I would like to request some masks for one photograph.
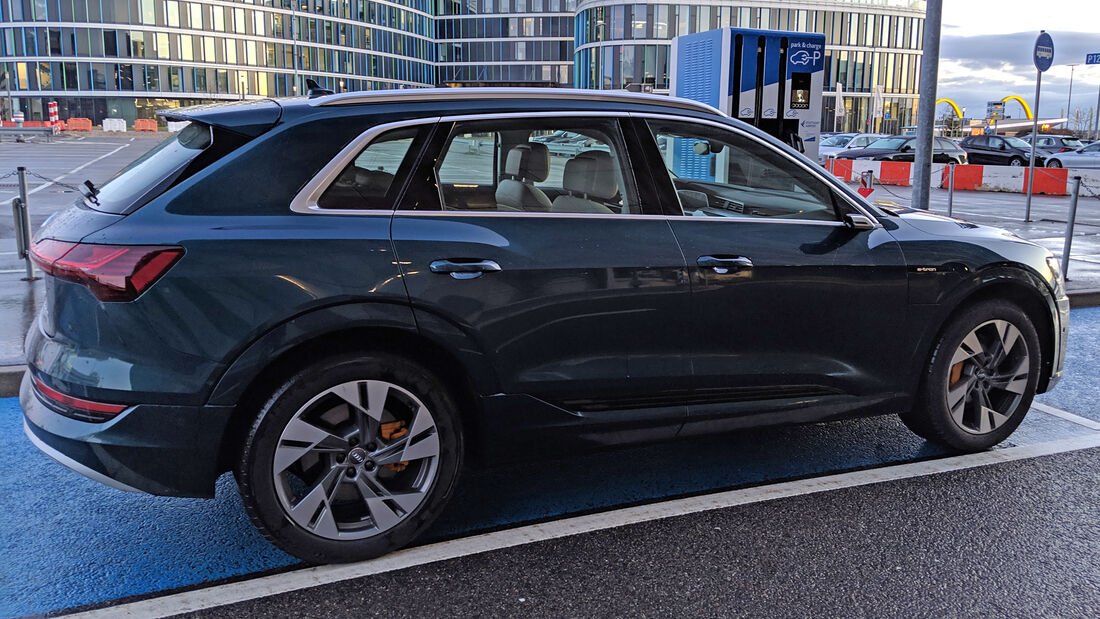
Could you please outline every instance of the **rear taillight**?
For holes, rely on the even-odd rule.
[[[75,243],[46,239],[33,244],[31,255],[36,264],[45,272],[55,277],[87,286],[100,301],[122,302],[134,300],[168,270],[184,253],[183,247],[173,246],[127,246]]]
[[[97,402],[69,396],[47,386],[37,378],[33,378],[34,388],[41,396],[55,405],[60,405],[64,415],[84,421],[101,422],[109,420],[126,409],[128,405],[113,404]]]

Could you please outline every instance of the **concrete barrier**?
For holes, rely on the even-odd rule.
[[[955,190],[966,190],[1026,193],[1028,185],[1028,167],[1006,166],[957,165],[955,169]],[[912,186],[913,180],[912,162],[904,162],[834,159],[827,162],[827,169],[840,179],[849,183],[859,182],[861,172],[872,171],[877,182],[883,185]],[[1100,187],[1100,169],[1088,169],[1040,168],[1035,168],[1035,187],[1033,193],[1049,195],[1069,195],[1069,178],[1080,175],[1087,186]],[[932,164],[931,187],[947,188],[949,172],[947,164]]]
[[[125,119],[117,118],[105,118],[102,122],[103,131],[108,132],[125,132],[127,129],[127,125]]]

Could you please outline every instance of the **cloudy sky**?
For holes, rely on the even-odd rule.
[[[1081,108],[1083,115],[1096,106],[1097,90],[1100,85],[1100,65],[1084,66],[1086,52],[1100,52],[1100,0],[1046,0],[1025,2],[1018,0],[944,0],[941,40],[941,62],[939,66],[938,96],[952,99],[961,107],[967,107],[967,117],[983,117],[987,101],[1017,94],[1033,105],[1036,72],[1032,60],[1032,51],[1039,29],[1045,29],[1052,37],[1055,45],[1054,66],[1044,73],[1040,117],[1058,116],[1066,109],[1069,92],[1070,63],[1082,63],[1074,70],[1072,108]],[[1017,102],[1009,102],[1006,111],[1011,117],[1024,118],[1024,112]],[[936,116],[943,116],[948,105],[942,103]]]

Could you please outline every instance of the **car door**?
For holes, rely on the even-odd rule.
[[[716,122],[652,117],[640,121],[639,131],[668,145],[651,156],[661,192],[676,214],[668,218],[691,270],[692,302],[690,317],[695,385],[693,417],[726,417],[768,410],[836,406],[837,412],[874,400],[887,399],[902,389],[895,362],[905,356],[904,334],[907,312],[906,266],[897,243],[884,228],[868,218],[866,229],[845,223],[845,216],[866,216],[825,180],[775,146]]]
[[[991,163],[989,149],[989,136],[974,136],[967,144],[968,162],[977,165],[983,165]]]
[[[1057,156],[1062,160],[1063,167],[1094,168],[1100,168],[1100,141],[1081,148],[1073,152],[1062,153]]]
[[[667,222],[653,215],[653,193],[648,178],[634,178],[619,117],[597,113],[542,113],[443,118],[392,223],[392,240],[419,326],[438,338],[462,338],[493,369],[501,396],[531,397],[587,419],[632,420],[659,425],[677,421],[688,412],[681,400],[691,387],[690,360],[686,345],[690,291],[685,262]],[[571,147],[551,155],[550,144],[532,140],[545,135],[566,136]]]

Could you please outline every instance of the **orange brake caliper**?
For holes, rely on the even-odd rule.
[[[404,437],[408,433],[408,429],[404,421],[383,422],[380,426],[380,436],[387,442]],[[403,471],[408,465],[407,461],[384,465],[385,468],[398,472]]]
[[[949,381],[949,387],[953,387],[961,378],[964,362],[960,361],[952,366]]]

